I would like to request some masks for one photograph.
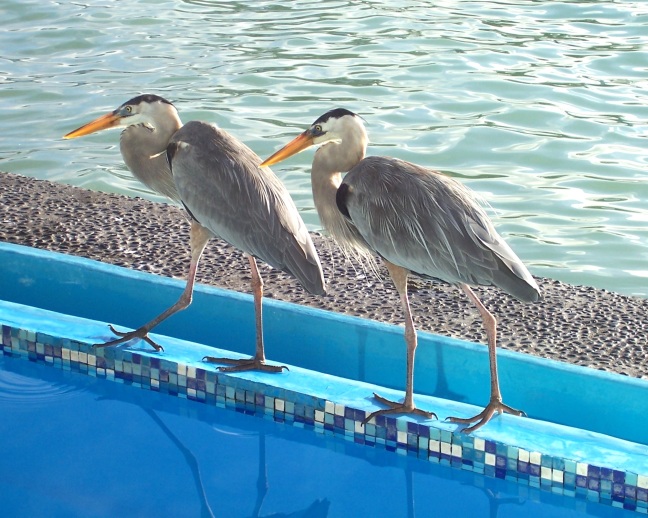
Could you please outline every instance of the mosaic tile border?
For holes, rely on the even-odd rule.
[[[2,325],[1,354],[15,357],[171,395],[267,418],[325,434],[338,435],[356,443],[385,449],[403,455],[410,455],[439,464],[517,483],[521,485],[575,498],[587,502],[595,502],[648,515],[648,475],[616,470],[552,456],[460,433],[442,430],[400,418],[380,416],[363,427],[366,412],[307,394],[254,382],[232,375],[190,366],[167,359],[150,356],[124,348],[96,348],[77,341]]]

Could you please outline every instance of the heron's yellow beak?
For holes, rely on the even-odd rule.
[[[282,161],[304,150],[313,145],[313,138],[309,131],[305,131],[281,149],[262,162],[260,166],[269,166]]]
[[[67,139],[71,139],[86,135],[106,129],[111,128],[118,125],[121,117],[114,112],[110,112],[86,124],[67,134],[62,138]]]

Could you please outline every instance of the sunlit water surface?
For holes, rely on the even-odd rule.
[[[576,518],[581,516],[622,517],[629,512],[491,478],[362,445],[280,423],[42,365],[0,356],[0,432],[3,447],[0,462],[0,497],[3,518],[153,516],[194,517],[281,517],[326,518],[357,516],[415,517],[430,516],[487,518],[528,517]]]
[[[60,136],[142,92],[160,94],[175,102],[184,120],[199,119],[217,123],[265,157],[327,110],[341,105],[365,117],[371,137],[370,154],[387,154],[435,168],[461,179],[485,198],[498,228],[534,274],[648,297],[648,3],[644,1],[476,1],[398,2],[322,0],[316,2],[270,1],[94,1],[89,3],[24,0],[5,0],[1,8],[4,29],[0,33],[0,170],[162,201],[133,179],[120,158],[117,131],[65,142]],[[274,168],[291,192],[310,229],[320,229],[308,182],[312,150]]]

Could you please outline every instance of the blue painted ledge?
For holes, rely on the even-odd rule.
[[[449,415],[475,415],[486,402],[489,391],[487,350],[485,346],[420,332],[416,369],[416,400],[419,407],[435,411],[441,421],[383,417],[365,427],[359,423],[376,408],[370,396],[375,391],[392,398],[401,398],[405,367],[404,343],[400,327],[271,300],[264,301],[266,351],[271,360],[290,366],[290,371],[277,375],[259,373],[223,374],[200,360],[204,356],[250,356],[254,347],[254,320],[251,296],[198,285],[192,307],[159,326],[156,338],[166,349],[158,354],[141,341],[126,347],[95,349],[91,344],[111,338],[106,322],[132,328],[142,324],[177,299],[185,282],[116,267],[84,259],[8,244],[0,244],[0,324],[2,328],[2,353],[132,385],[265,416],[324,433],[339,434],[354,441],[547,490],[648,514],[648,382],[500,350],[498,354],[502,389],[506,403],[525,410],[530,417],[499,416],[471,436],[442,420]]]

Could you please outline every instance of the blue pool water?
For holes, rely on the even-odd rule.
[[[302,516],[307,517],[388,516],[392,517],[437,516],[505,517],[522,516],[590,516],[613,517],[631,514],[618,509],[558,495],[400,455],[272,421],[21,360],[0,356],[0,434],[3,450],[0,466],[0,503],[3,517],[200,516]]]

